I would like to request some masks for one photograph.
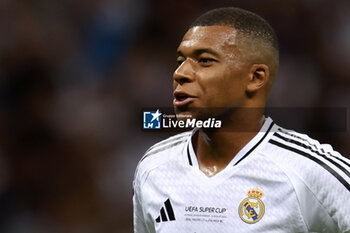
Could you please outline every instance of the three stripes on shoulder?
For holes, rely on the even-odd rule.
[[[185,142],[189,139],[188,138],[192,133],[192,131],[188,131],[190,132],[183,132],[185,133],[178,134],[160,142],[154,145],[147,150],[145,154],[142,158],[141,161],[145,159],[147,157],[153,154],[163,151],[167,149],[175,146]]]
[[[336,167],[350,178],[350,161],[331,148],[331,146],[321,145],[316,141],[304,136],[291,131],[284,130],[279,128],[277,133],[276,131],[273,136],[268,142],[277,146],[296,153],[309,159],[317,163],[329,172],[350,191],[350,183],[345,180],[343,176],[337,171],[333,169],[330,165],[332,165]]]

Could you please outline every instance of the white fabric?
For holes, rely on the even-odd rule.
[[[343,157],[329,146],[320,145],[316,140],[311,139],[305,135],[286,130],[274,124],[271,119],[267,118],[261,130],[234,158],[225,169],[212,177],[208,177],[199,170],[197,159],[191,143],[191,133],[185,133],[177,135],[157,144],[149,149],[137,167],[134,182],[134,233],[179,233],[204,233],[287,232],[350,232],[350,175],[349,160]],[[246,223],[240,216],[240,205],[244,199],[248,198],[248,191],[255,188],[260,189],[264,195],[258,199],[263,203],[264,213],[259,221],[254,222],[251,218]],[[165,203],[169,199],[175,219],[171,220],[171,213]],[[165,212],[165,221],[161,215],[161,211]]]

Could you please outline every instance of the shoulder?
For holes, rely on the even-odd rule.
[[[309,137],[308,135],[278,127],[269,141],[269,150],[273,155],[269,157],[277,160],[281,163],[287,163],[289,168],[293,170],[307,182],[311,185],[315,184],[315,182],[323,182],[327,181],[341,184],[346,189],[350,192],[350,160],[346,158],[332,148],[332,146],[328,144],[322,144],[318,141]]]
[[[136,169],[135,180],[139,175],[139,177],[143,176],[147,173],[156,168],[166,163],[179,159],[179,155],[184,149],[187,142],[190,138],[192,134],[192,130],[187,132],[181,133],[170,137],[155,144],[148,149],[140,160]]]
[[[336,151],[328,144],[322,144],[306,135],[279,127],[277,127],[265,148],[265,155],[275,162],[284,172],[289,178],[294,187],[295,191],[297,195],[301,211],[307,224],[312,231],[320,232],[323,225],[328,232],[344,232],[350,230],[350,223],[346,217],[348,213],[347,206],[350,206],[350,160],[346,158]]]
[[[145,154],[141,159],[141,161],[145,160],[146,158],[156,154],[158,154],[161,152],[163,152],[179,145],[187,142],[187,140],[191,137],[192,133],[192,131],[188,131],[170,137],[155,144],[148,149]]]

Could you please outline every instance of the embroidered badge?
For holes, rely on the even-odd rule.
[[[265,211],[264,203],[259,199],[263,197],[263,191],[258,188],[253,188],[248,191],[248,197],[246,198],[240,203],[239,208],[239,215],[241,219],[245,222],[250,224],[258,222],[263,216]]]

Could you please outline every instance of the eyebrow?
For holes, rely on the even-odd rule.
[[[214,50],[210,48],[198,48],[200,49],[195,49],[192,53],[196,56],[198,56],[203,53],[207,53],[211,54],[215,56],[219,56],[219,54]],[[183,52],[181,50],[177,50],[177,55],[180,56],[184,56]]]

